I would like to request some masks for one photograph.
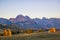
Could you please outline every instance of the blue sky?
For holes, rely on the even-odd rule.
[[[26,15],[32,18],[37,18],[35,17],[40,18],[45,17],[49,18],[53,17],[51,18],[60,18],[60,0],[0,0],[0,18],[3,17],[3,18],[7,18],[7,19],[11,17],[14,18],[18,15],[21,14],[25,16]]]

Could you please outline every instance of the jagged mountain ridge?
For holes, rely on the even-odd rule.
[[[18,15],[16,18],[11,18],[8,20],[9,19],[2,20],[4,21],[0,21],[0,24],[7,24],[7,26],[10,22],[11,25],[14,24],[22,28],[27,29],[31,28],[36,29],[34,28],[39,29],[47,29],[53,27],[58,28],[56,29],[60,29],[60,18],[50,18],[50,19],[43,17],[42,19],[38,18],[31,19],[29,16]],[[1,17],[0,19],[1,20]],[[3,17],[3,19],[4,19],[4,18]],[[6,20],[8,21],[5,21]],[[3,23],[4,22],[6,23]],[[9,23],[8,24],[8,22],[9,22]]]
[[[50,28],[51,27],[60,28],[60,24],[59,26],[60,22],[60,18],[50,18],[50,19],[43,17],[42,19],[38,18],[32,19],[30,17],[21,15],[19,15],[15,18],[22,19],[24,20],[19,20],[21,21],[17,20],[16,20],[15,23],[19,23],[20,22],[20,24],[22,26],[29,26],[26,28],[30,27],[28,28],[32,27],[35,28],[33,27],[38,28]],[[16,22],[17,21],[19,21],[19,22]],[[10,20],[11,20],[11,19],[10,18]]]
[[[13,23],[9,20],[4,18],[0,18],[0,24],[4,24],[11,25]]]

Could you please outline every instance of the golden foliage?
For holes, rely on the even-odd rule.
[[[38,32],[45,32],[42,30],[38,30]]]
[[[33,32],[32,29],[30,29],[26,32],[28,33],[32,33]]]
[[[5,28],[4,31],[4,36],[8,36],[7,30]]]
[[[9,28],[8,30],[4,29],[4,36],[12,36],[11,30]]]
[[[9,29],[6,31],[8,32],[8,36],[12,36],[11,30]]]
[[[56,32],[56,30],[53,26],[53,28],[50,28],[49,32]]]

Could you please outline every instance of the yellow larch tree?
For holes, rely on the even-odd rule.
[[[7,32],[8,32],[8,36],[12,36],[12,33],[10,29],[8,29]]]
[[[2,30],[4,31],[3,35],[6,36],[8,36],[7,30],[6,29]]]
[[[53,26],[52,28],[50,28],[49,32],[56,32],[56,30]]]

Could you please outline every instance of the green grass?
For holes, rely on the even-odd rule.
[[[60,32],[53,33],[43,32],[39,32],[41,33],[37,33],[25,34],[17,34],[10,37],[4,36],[0,36],[0,40],[60,40]]]

